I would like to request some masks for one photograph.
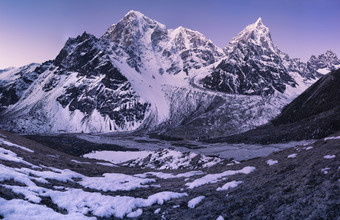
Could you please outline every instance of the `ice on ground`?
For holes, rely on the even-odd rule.
[[[239,184],[243,183],[243,181],[230,181],[232,182],[228,182],[221,187],[219,187],[215,190],[217,191],[221,191],[228,190],[228,189],[237,187]]]
[[[25,147],[15,144],[5,140],[2,138],[0,138],[0,144],[3,144],[8,146],[13,147],[19,148],[28,152],[33,153],[34,151]]]
[[[211,183],[215,183],[222,180],[223,177],[239,174],[248,174],[255,170],[256,168],[251,166],[247,166],[240,170],[228,170],[224,172],[215,174],[208,174],[191,182],[184,184],[190,189],[192,189],[199,186]]]
[[[161,208],[159,208],[155,210],[154,213],[155,214],[159,214],[161,210]]]
[[[288,158],[296,158],[297,154],[296,153],[288,155],[287,159]]]
[[[144,158],[148,156],[151,152],[152,151],[96,151],[83,155],[84,158],[89,158],[94,159],[107,161],[113,163],[121,163],[140,158]]]
[[[279,161],[270,159],[265,162],[270,166],[271,166],[278,163],[278,162]]]
[[[328,174],[328,170],[330,170],[330,168],[324,168],[320,170],[322,171],[321,172],[325,173],[323,174]]]
[[[196,197],[192,199],[189,201],[188,202],[188,207],[191,208],[195,208],[197,204],[198,205],[205,197],[206,196],[200,196]]]
[[[205,173],[201,171],[188,171],[190,172],[182,173],[175,175],[171,173],[155,172],[148,172],[141,174],[137,174],[133,176],[135,176],[143,178],[146,178],[148,176],[154,176],[161,179],[181,178],[186,178],[197,175],[202,175]]]
[[[128,214],[127,215],[128,218],[136,218],[140,216],[141,214],[142,216],[143,210],[139,208],[140,209],[138,209],[135,211],[131,212]]]
[[[335,155],[326,155],[322,158],[327,159],[333,159],[337,156]]]
[[[327,140],[331,140],[340,139],[340,136],[335,136],[331,137],[327,137],[323,139],[326,141]]]
[[[78,164],[92,164],[88,162],[83,162],[76,160],[72,160],[70,161]]]
[[[90,219],[94,220],[97,218],[92,217],[92,218],[85,216],[80,213],[71,213],[64,215],[54,211],[53,209],[49,208],[44,205],[33,204],[29,202],[22,200],[18,199],[6,200],[0,197],[0,215],[4,217],[4,219],[29,219],[44,219],[52,219],[75,220],[81,220]]]
[[[156,182],[156,180],[154,179],[149,179],[141,178],[124,174],[116,173],[106,173],[101,177],[83,177],[83,180],[79,182],[79,184],[85,187],[93,189],[105,191],[105,192],[110,191],[116,191],[121,190],[125,191],[132,190],[139,188],[144,188],[151,187],[148,185],[144,185],[148,183]]]

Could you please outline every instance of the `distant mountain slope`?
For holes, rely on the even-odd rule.
[[[269,28],[264,25],[260,17],[255,23],[249,25],[234,38],[230,41],[228,45],[224,50],[227,56],[204,78],[199,82],[205,87],[209,89],[235,94],[256,95],[270,95],[276,92],[283,93],[290,87],[294,89],[298,87],[304,87],[304,81],[310,78],[315,78],[308,69],[304,68],[305,65],[298,59],[292,59],[286,54],[279,50],[274,44],[272,40]]]
[[[260,143],[264,144],[290,141],[294,140],[313,139],[325,137],[340,130],[340,69],[338,69],[329,73],[320,79],[284,108],[280,114],[268,124],[246,132],[241,134],[225,137],[207,140],[207,142],[224,142],[235,143],[239,142],[248,143]]]
[[[327,52],[318,56],[313,55],[309,60],[307,63],[307,66],[306,66],[310,72],[315,72],[314,74],[324,75],[333,70],[340,68],[340,61],[337,56],[332,50],[328,50]]]
[[[165,25],[149,18],[137,11],[129,11],[118,23],[111,25],[105,33],[99,38],[85,32],[76,38],[70,38],[55,59],[41,64],[33,64],[16,69],[0,70],[0,126],[8,130],[25,133],[98,132],[109,132],[139,130],[171,135],[178,135],[190,138],[204,138],[239,133],[263,124],[277,115],[282,107],[303,91],[321,75],[315,68],[324,67],[333,68],[337,65],[336,56],[327,52],[326,56],[320,56],[317,65],[308,65],[297,59],[292,59],[274,46],[269,30],[260,19],[247,27],[228,44],[224,51],[200,33],[186,28],[167,29]]]
[[[283,124],[290,123],[313,117],[328,112],[336,112],[340,114],[340,68],[324,76],[305,91],[292,102],[283,108],[282,113],[271,122],[275,125]],[[340,121],[338,121],[339,128],[340,130]]]

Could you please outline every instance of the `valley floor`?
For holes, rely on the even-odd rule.
[[[4,131],[0,131],[0,218],[9,219],[116,219],[127,218],[152,219],[338,219],[340,215],[340,159],[340,133],[311,143],[307,142],[271,153],[267,153],[257,157],[239,162],[222,158],[208,165],[199,167],[182,166],[181,169],[161,170],[157,168],[139,168],[137,163],[118,164],[108,161],[79,157],[93,150],[132,151],[122,142],[114,145],[97,140],[95,144],[80,139],[68,142],[66,137],[59,139],[61,144],[57,149],[56,142],[41,138],[35,141]],[[195,149],[205,149],[192,143],[186,146]],[[193,156],[192,160],[204,159],[204,157]],[[151,141],[139,139],[140,144]],[[178,150],[179,141],[172,149]],[[199,164],[189,162],[184,164]]]

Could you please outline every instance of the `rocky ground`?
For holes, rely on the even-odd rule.
[[[333,134],[331,138],[320,139],[309,145],[296,147],[273,153],[266,157],[237,162],[226,161],[207,168],[196,169],[162,170],[146,168],[130,167],[79,157],[80,152],[68,153],[67,144],[61,144],[62,147],[51,146],[45,140],[44,145],[32,140],[1,130],[0,163],[0,206],[0,219],[17,219],[24,216],[36,219],[41,219],[48,215],[58,219],[83,219],[87,218],[106,219],[134,218],[139,219],[215,219],[223,217],[225,219],[340,219],[340,159],[340,133]],[[82,145],[91,147],[84,142],[72,143],[80,149]],[[108,146],[104,149],[125,150],[116,146]],[[101,146],[95,146],[98,150]]]

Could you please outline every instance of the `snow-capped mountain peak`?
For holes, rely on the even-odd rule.
[[[262,20],[262,18],[260,16],[255,23],[259,25],[263,25]]]
[[[305,63],[290,58],[273,45],[269,29],[260,18],[254,23],[249,25],[230,42],[226,50],[227,54],[199,32],[182,27],[167,29],[165,25],[149,18],[137,11],[130,11],[119,21],[111,26],[101,38],[85,33],[75,38],[70,38],[55,59],[44,63],[26,71],[0,71],[0,102],[2,110],[0,117],[2,127],[19,132],[33,133],[46,132],[100,132],[123,131],[139,129],[156,129],[167,131],[176,128],[176,132],[188,131],[187,126],[192,125],[203,137],[213,130],[216,135],[227,130],[231,133],[239,131],[241,125],[243,130],[266,122],[278,112],[279,107],[272,108],[270,105],[260,104],[263,111],[257,111],[256,104],[263,98],[251,97],[249,102],[253,111],[247,111],[237,118],[228,116],[240,114],[239,101],[225,102],[226,95],[208,90],[204,88],[233,94],[270,96],[276,94],[289,95],[293,89],[304,84],[304,80],[309,73]],[[320,60],[331,60],[337,57],[330,50]],[[243,122],[240,118],[257,118],[250,122]],[[248,97],[234,96],[243,103]],[[1,78],[14,75],[8,82]],[[217,102],[224,108],[215,108]],[[213,124],[212,128],[208,128],[207,124]],[[204,87],[200,89],[198,82]],[[229,123],[225,123],[226,116]],[[317,75],[311,72],[311,76]],[[244,107],[248,109],[248,103]]]
[[[331,50],[329,50],[325,53],[318,56],[312,55],[308,62],[307,63],[307,68],[311,70],[312,71],[316,71],[318,75],[319,74],[323,75],[333,70],[340,68],[340,59],[338,59],[337,55]]]
[[[157,28],[166,29],[165,25],[162,24],[156,21],[149,18],[141,13],[140,12],[131,10],[117,23],[110,26],[109,28],[103,36],[108,38],[112,41],[116,41],[120,39],[128,36],[129,34],[132,35],[134,34],[141,35],[149,29]]]
[[[249,25],[240,32],[237,36],[233,38],[224,50],[227,57],[221,60],[211,74],[202,79],[201,84],[205,87],[214,90],[230,93],[253,95],[270,95],[277,92],[284,93],[287,87],[291,87],[295,88],[298,84],[295,78],[299,78],[298,81],[303,81],[299,75],[299,66],[295,61],[290,59],[288,55],[280,51],[273,43],[269,28],[264,25],[260,17],[255,23]]]
[[[268,50],[275,51],[270,32],[269,28],[264,25],[262,19],[260,18],[254,23],[249,25],[240,32],[237,36],[232,39],[224,50],[225,50],[226,54],[228,54],[232,53],[235,48],[239,44],[246,44],[244,45],[251,44],[263,47],[263,48]]]

